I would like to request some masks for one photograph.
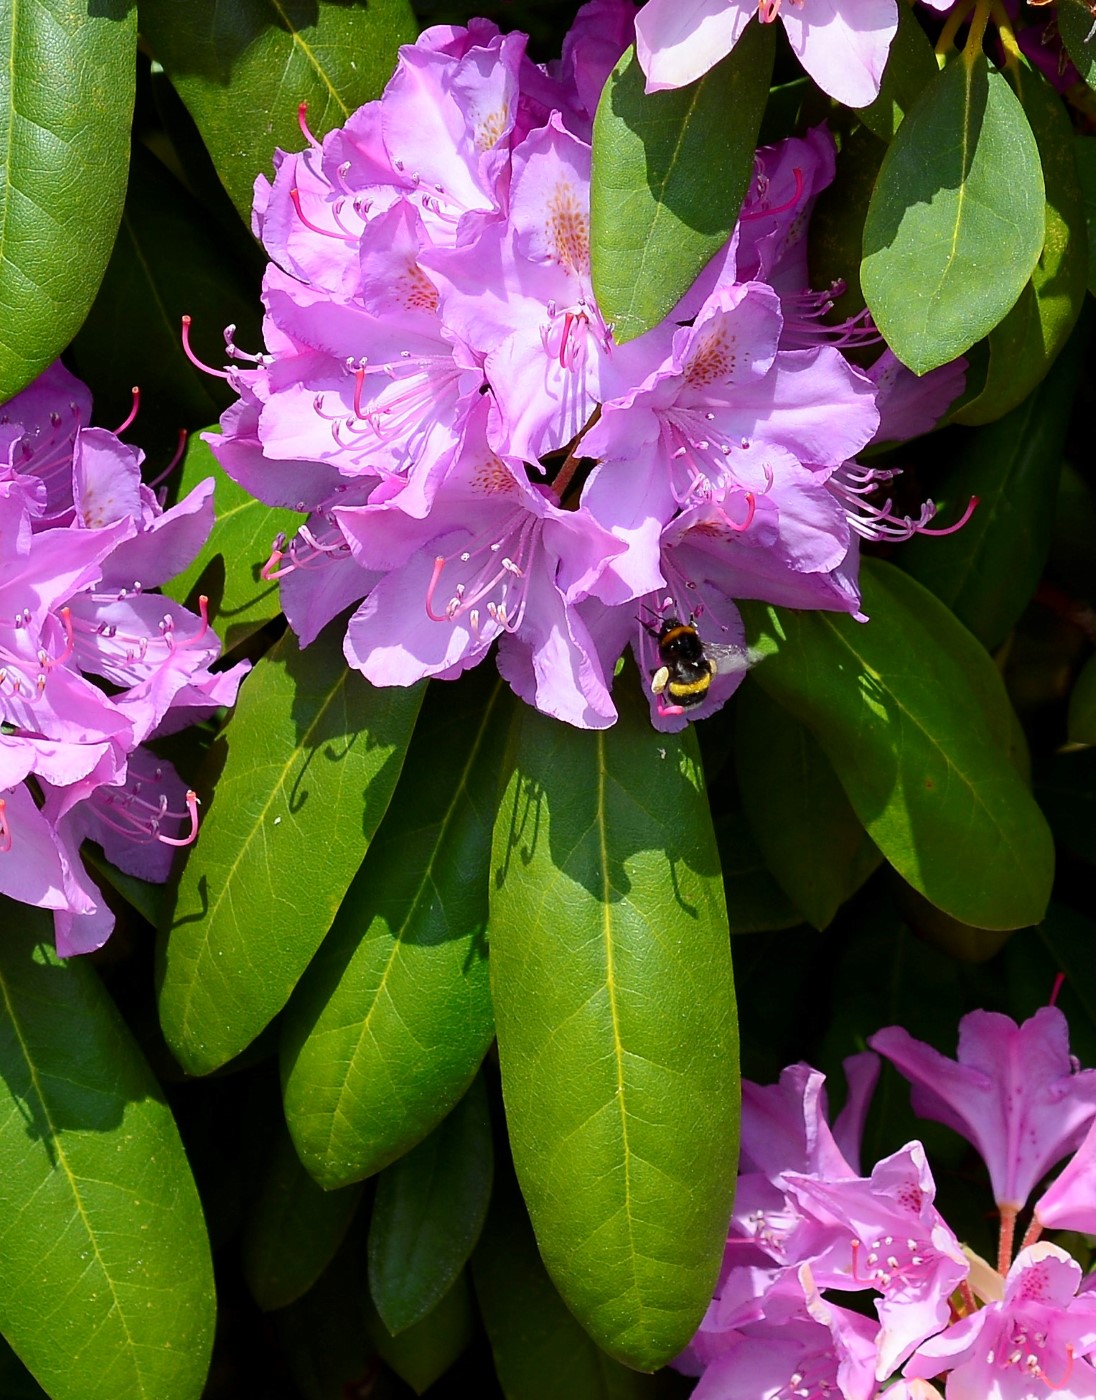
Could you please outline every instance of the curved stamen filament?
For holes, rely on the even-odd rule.
[[[206,364],[197,357],[190,344],[190,330],[192,318],[186,313],[181,319],[181,331],[182,347],[185,355],[199,370],[214,377],[218,377],[226,380],[230,377],[227,371],[216,369]]]
[[[972,495],[961,517],[950,526],[937,528],[929,528],[921,527],[917,533],[932,536],[944,536],[952,534],[961,529],[970,519],[979,503],[979,497]]]
[[[795,189],[793,195],[781,205],[770,208],[750,210],[742,213],[740,217],[740,222],[778,215],[788,211],[796,205],[802,197],[804,186],[803,174],[800,168],[796,167],[792,171],[795,182]],[[775,0],[774,18],[779,6],[779,0]]]
[[[12,834],[10,822],[6,810],[7,804],[5,799],[0,796],[0,854],[6,854],[12,850]]]
[[[307,115],[308,105],[307,101],[301,101],[298,106],[298,124],[302,133],[309,145],[315,149],[321,149],[321,144],[313,134],[310,129],[307,122]]]
[[[196,793],[192,790],[188,790],[185,798],[187,810],[190,820],[190,831],[186,836],[178,838],[172,838],[157,832],[156,839],[165,845],[180,847],[192,844],[196,838],[198,829],[198,815],[197,811],[198,801]],[[166,813],[166,798],[165,800],[165,815]]]
[[[357,235],[325,229],[313,223],[305,214],[301,204],[300,193],[297,187],[293,187],[289,192],[290,197],[297,215],[306,228],[319,235],[345,242],[357,242]]]
[[[134,421],[138,413],[140,402],[140,386],[134,385],[131,389],[132,402],[130,410],[127,416],[117,428],[113,430],[115,435],[120,436]]]

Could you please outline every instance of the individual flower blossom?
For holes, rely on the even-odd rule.
[[[685,86],[703,75],[732,50],[756,12],[760,23],[783,22],[791,47],[808,73],[827,94],[850,107],[866,106],[876,98],[897,24],[897,7],[893,0],[798,0],[798,4],[767,0],[759,9],[747,0],[648,0],[636,18],[636,53],[647,80],[647,92]]]
[[[1096,1369],[1088,1358],[1096,1347],[1096,1295],[1078,1292],[1082,1276],[1080,1267],[1064,1250],[1042,1241],[1021,1251],[1008,1272],[1003,1300],[990,1303],[922,1344],[905,1368],[907,1378],[928,1378],[949,1371],[945,1392],[946,1400],[1059,1400],[1091,1400],[1096,1394]]]
[[[212,524],[211,483],[204,483],[167,511],[140,478],[140,454],[107,431],[87,426],[91,404],[86,389],[58,364],[0,409],[0,612],[7,620],[0,632],[0,892],[54,912],[57,949],[63,956],[98,948],[112,930],[113,917],[83,868],[78,845],[86,836],[99,842],[120,867],[148,878],[166,879],[171,848],[194,838],[196,803],[170,767],[139,746],[232,703],[246,664],[218,673],[210,669],[220,650],[203,611],[199,616],[148,589],[184,569],[201,547]],[[138,856],[137,844],[157,848]]]
[[[786,1172],[780,1182],[805,1212],[841,1223],[847,1234],[810,1263],[818,1287],[845,1290],[878,1289],[881,1295],[875,1302],[880,1321],[876,1375],[882,1381],[895,1371],[924,1340],[941,1329],[949,1321],[949,1298],[970,1270],[955,1236],[934,1205],[935,1186],[921,1143],[915,1142],[876,1164],[869,1179],[827,1179]]]
[[[952,1060],[895,1026],[869,1037],[869,1045],[892,1062],[911,1083],[914,1112],[952,1127],[976,1147],[988,1166],[996,1203],[1014,1213],[1023,1207],[1036,1183],[1056,1162],[1079,1146],[1096,1114],[1096,1070],[1081,1070],[1069,1053],[1068,1028],[1061,1010],[1047,1005],[1020,1026],[1004,1014],[982,1011],[970,1012],[960,1023],[957,1060]]]
[[[1078,1149],[1035,1204],[1033,1227],[1074,1230],[1096,1236],[1096,1119],[1094,1119]]]

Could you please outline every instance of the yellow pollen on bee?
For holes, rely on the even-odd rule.
[[[508,106],[504,103],[501,108],[488,114],[477,122],[474,139],[476,148],[480,152],[492,150],[505,133],[509,116]]]
[[[736,356],[727,343],[722,329],[712,331],[702,338],[686,368],[685,377],[690,386],[697,387],[722,381],[735,371]]]
[[[589,269],[589,216],[571,184],[560,181],[548,203],[548,243],[553,246],[559,263],[575,273],[586,273]]]
[[[472,486],[486,495],[499,494],[514,491],[515,481],[504,463],[496,457],[490,457],[475,469],[472,476]]]
[[[402,280],[402,301],[406,309],[436,312],[438,305],[438,295],[437,290],[416,262],[409,262]]]

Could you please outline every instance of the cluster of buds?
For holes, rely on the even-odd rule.
[[[210,669],[221,651],[201,604],[199,615],[150,590],[182,571],[199,552],[213,524],[212,481],[205,482],[169,510],[140,478],[142,454],[105,429],[90,427],[91,401],[87,389],[58,363],[0,409],[0,829],[0,894],[53,912],[58,952],[65,956],[98,948],[113,930],[113,916],[85,870],[78,850],[83,839],[95,840],[117,868],[146,880],[163,881],[168,875],[174,847],[192,841],[197,822],[195,793],[187,791],[170,763],[157,758],[146,741],[182,728],[233,702],[247,663],[216,674]]]
[[[1081,1069],[1069,1053],[1067,1024],[1059,1009],[1045,1006],[1020,1026],[1002,1014],[976,1011],[961,1020],[957,1061],[950,1059],[896,1027],[881,1030],[868,1041],[874,1049],[846,1060],[849,1100],[831,1128],[827,1120],[823,1076],[805,1064],[789,1067],[775,1086],[744,1085],[742,1162],[725,1260],[715,1297],[678,1369],[701,1376],[692,1400],[877,1400],[940,1400],[934,1380],[943,1376],[946,1400],[1088,1400],[1096,1396],[1096,1287],[1066,1250],[1040,1238],[1046,1228],[1096,1233],[1096,1069]],[[961,1244],[935,1205],[935,1185],[922,1143],[913,1140],[860,1176],[859,1151],[865,1114],[882,1055],[911,1082],[914,1111],[960,1132],[986,1163],[1001,1221],[996,1268]],[[1015,1221],[1050,1170],[1068,1156],[1066,1166],[1036,1199],[1021,1247],[1014,1257]],[[840,1306],[833,1298],[853,1292],[872,1296],[875,1316]]]
[[[833,295],[809,289],[805,233],[813,201],[834,176],[833,140],[821,129],[761,151],[735,232],[663,323],[621,345],[596,302],[591,278],[590,197],[592,120],[604,82],[636,32],[631,0],[595,0],[580,11],[557,63],[540,68],[526,56],[526,37],[482,21],[430,29],[404,49],[385,93],[319,142],[300,115],[306,148],[276,155],[274,181],[257,180],[253,223],[272,260],[264,277],[265,350],[248,355],[227,331],[228,378],[239,395],[210,444],[226,471],[261,501],[309,513],[293,541],[278,540],[266,574],[280,579],[283,608],[302,645],[353,603],[344,645],[347,661],[375,685],[410,685],[426,677],[453,678],[497,649],[498,668],[515,693],[547,714],[584,728],[605,728],[617,718],[610,691],[616,664],[630,642],[646,677],[653,724],[671,731],[720,707],[741,681],[742,664],[708,666],[703,649],[742,659],[744,639],[736,598],[859,614],[858,549],[861,538],[899,539],[929,527],[933,505],[905,518],[877,495],[894,473],[857,464],[862,448],[928,431],[963,387],[961,361],[917,380],[884,351],[867,372],[851,365],[841,347],[878,341],[863,317],[837,328],[823,323]],[[700,680],[685,704],[670,703],[656,642],[673,621],[697,628]]]

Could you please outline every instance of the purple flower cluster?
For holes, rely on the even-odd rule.
[[[83,867],[78,848],[84,839],[94,840],[118,868],[148,881],[166,880],[174,846],[189,842],[196,824],[195,801],[172,768],[145,746],[149,739],[178,730],[232,702],[247,665],[212,674],[220,648],[203,612],[198,616],[165,597],[147,591],[187,567],[213,527],[212,480],[166,511],[140,476],[141,455],[110,431],[89,427],[91,402],[87,389],[58,363],[0,410],[0,894],[54,912],[57,949],[64,956],[92,950],[107,940],[114,918]]]
[[[1000,1211],[1001,1235],[996,1269],[960,1243],[935,1205],[935,1185],[922,1144],[914,1140],[861,1176],[858,1161],[862,1124],[879,1069],[879,1055],[869,1052],[848,1059],[849,1101],[831,1128],[827,1120],[823,1076],[803,1063],[786,1069],[777,1086],[744,1085],[740,1177],[723,1267],[713,1302],[677,1368],[701,1376],[692,1400],[838,1400],[940,1400],[932,1379],[943,1376],[945,1400],[1092,1400],[1096,1395],[1096,1286],[1064,1249],[1039,1239],[1044,1228],[1096,1231],[1096,1069],[1081,1070],[1069,1053],[1067,1023],[1059,1010],[1047,1006],[1020,1026],[1004,1015],[979,1011],[962,1018],[957,1062],[891,1026],[868,1039],[911,1082],[915,1111],[955,1128],[975,1146],[986,1162]],[[1013,1258],[1014,1221],[1047,1171],[1071,1153],[1070,1161],[1036,1202],[1022,1246]],[[840,1306],[833,1296],[853,1292],[873,1294],[875,1317]]]
[[[498,670],[518,695],[544,712],[581,727],[602,728],[616,720],[610,680],[629,641],[646,676],[656,671],[655,644],[661,621],[694,619],[705,644],[733,655],[688,717],[700,718],[722,705],[741,680],[744,633],[735,598],[858,614],[858,539],[906,537],[933,518],[931,502],[912,520],[874,497],[890,475],[852,460],[868,444],[927,432],[963,386],[961,362],[917,380],[885,352],[867,374],[849,364],[838,345],[875,336],[869,326],[825,327],[831,297],[808,289],[805,228],[816,195],[833,177],[833,143],[823,129],[760,151],[741,219],[732,237],[666,320],[640,338],[619,346],[593,297],[589,230],[592,119],[604,80],[634,34],[631,0],[594,0],[579,13],[558,63],[541,69],[525,55],[526,37],[481,21],[429,30],[403,50],[386,92],[324,138],[296,154],[276,152],[274,181],[257,180],[253,224],[273,260],[264,275],[265,353],[245,355],[226,331],[230,379],[240,396],[210,444],[228,473],[264,502],[309,512],[307,526],[276,547],[267,575],[280,578],[284,609],[303,646],[342,609],[357,603],[343,647],[349,663],[376,685],[409,685],[425,677],[453,678],[497,648]],[[652,721],[667,730],[686,724],[683,709],[651,694]]]

